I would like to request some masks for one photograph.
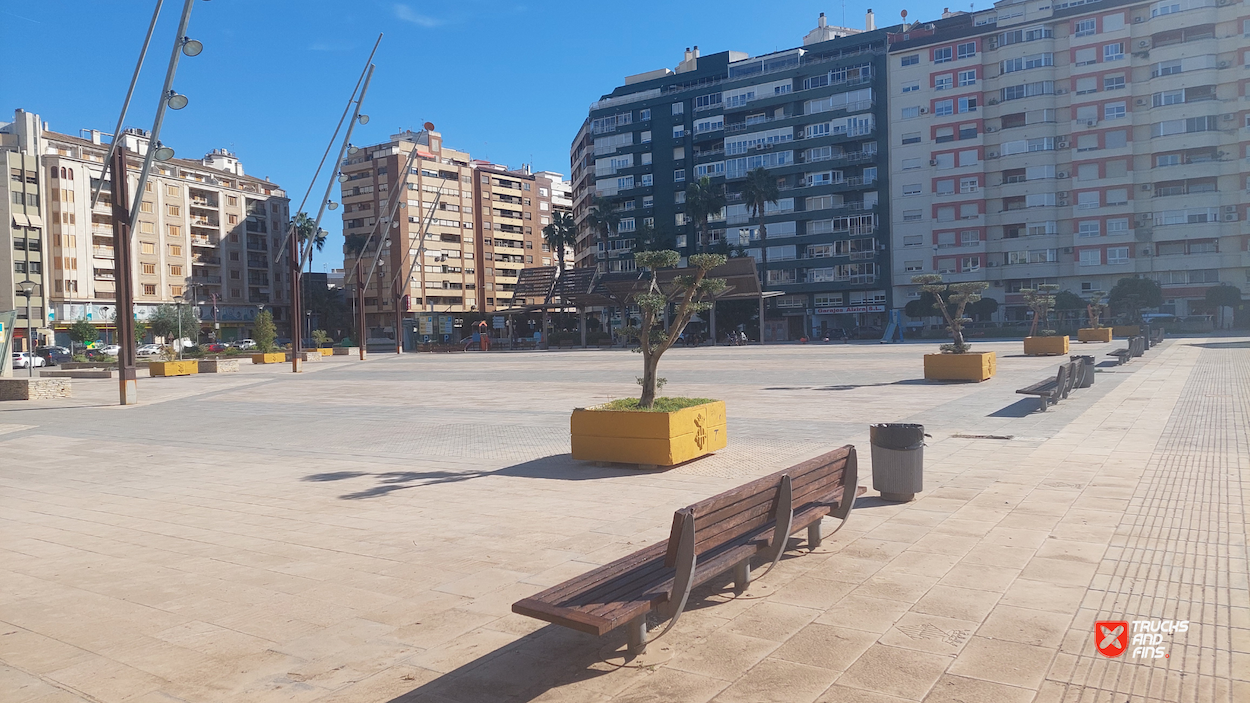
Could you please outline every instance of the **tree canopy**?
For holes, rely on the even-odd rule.
[[[1110,291],[1109,302],[1113,310],[1119,310],[1129,314],[1134,321],[1140,322],[1143,309],[1156,308],[1163,304],[1163,297],[1160,285],[1151,279],[1131,277],[1133,278],[1121,278]]]

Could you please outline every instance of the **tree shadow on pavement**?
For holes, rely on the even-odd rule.
[[[1211,349],[1245,349],[1250,348],[1250,341],[1241,341],[1237,342],[1212,342],[1191,344],[1190,346]]]
[[[454,483],[494,476],[532,478],[558,480],[590,480],[628,476],[640,474],[639,470],[597,466],[593,463],[573,460],[570,454],[559,454],[540,458],[512,466],[493,470],[445,470],[370,472],[344,471],[308,475],[300,479],[307,482],[326,482],[370,478],[377,482],[374,486],[340,496],[343,500],[355,500],[381,497],[400,490],[447,483]]]

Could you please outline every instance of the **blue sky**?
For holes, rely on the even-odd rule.
[[[200,0],[195,3],[188,34],[206,45],[200,57],[182,59],[174,87],[191,99],[187,109],[168,113],[161,139],[182,157],[197,158],[218,147],[234,150],[250,175],[271,177],[298,204],[378,32],[384,33],[365,110],[372,120],[355,131],[355,143],[375,143],[400,130],[433,121],[448,145],[512,167],[531,162],[536,169],[569,172],[568,148],[592,101],[621,83],[625,75],[676,65],[685,46],[699,45],[704,55],[733,48],[755,55],[797,45],[823,10],[831,22],[862,29],[866,7],[875,8],[878,26],[895,23],[905,5],[912,20],[937,18],[944,7],[937,3],[787,1],[657,2],[528,1],[385,2],[378,0]],[[72,134],[85,127],[112,130],[155,0],[0,0],[0,19],[8,60],[0,63],[0,121],[9,121],[16,107],[40,113],[54,131]],[[149,129],[182,2],[167,0],[127,124]],[[314,261],[315,270],[341,265],[341,221],[328,215],[322,225],[332,233],[325,252]]]

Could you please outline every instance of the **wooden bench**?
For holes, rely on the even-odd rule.
[[[1107,356],[1116,357],[1118,361],[1117,365],[1122,365],[1126,363],[1134,356],[1139,356],[1135,352],[1138,345],[1138,337],[1131,337],[1128,342],[1128,346],[1124,348],[1113,350],[1107,354]]]
[[[737,593],[745,590],[751,579],[751,559],[762,554],[776,566],[791,534],[806,527],[808,546],[814,548],[821,542],[820,520],[827,515],[841,519],[836,531],[844,525],[858,493],[845,497],[844,489],[857,490],[857,460],[854,446],[846,446],[676,511],[669,539],[619,559],[513,604],[513,612],[600,636],[625,625],[630,655],[642,654],[647,646],[647,617],[653,613],[670,622],[652,641],[668,632],[679,619],[692,589],[732,570]]]
[[[1016,391],[1017,394],[1033,395],[1038,397],[1041,404],[1041,409],[1044,413],[1050,405],[1056,404],[1070,393],[1075,381],[1076,372],[1073,362],[1060,365],[1055,378],[1044,380]]]

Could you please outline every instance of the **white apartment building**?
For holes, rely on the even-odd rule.
[[[1230,0],[1164,0],[1160,2],[1054,2],[1031,0],[997,2],[992,10],[948,14],[934,23],[913,23],[890,37],[889,72],[894,301],[897,308],[919,295],[910,278],[919,273],[941,273],[946,281],[984,280],[992,283],[986,294],[1001,303],[996,319],[1025,319],[1021,289],[1051,282],[1078,295],[1109,290],[1121,277],[1146,276],[1161,283],[1166,301],[1161,311],[1181,315],[1192,312],[1208,287],[1225,282],[1245,288],[1250,276],[1247,192],[1250,188],[1250,9]]]
[[[132,243],[135,314],[141,320],[159,305],[190,298],[198,305],[204,334],[227,340],[249,336],[251,325],[261,306],[271,311],[281,328],[289,312],[289,275],[285,258],[276,261],[290,215],[286,193],[274,182],[245,175],[240,161],[226,150],[216,150],[200,160],[174,159],[155,163],[146,187]],[[60,333],[77,320],[88,319],[108,337],[113,327],[116,299],[111,185],[106,181],[95,209],[91,207],[92,191],[102,175],[109,144],[99,130],[83,130],[82,137],[52,132],[36,116],[19,110],[13,125],[23,125],[39,155],[44,233],[42,252],[49,300],[45,318],[50,328]],[[145,132],[129,129],[119,137],[129,151],[129,188],[138,188],[138,175],[149,143]]]

